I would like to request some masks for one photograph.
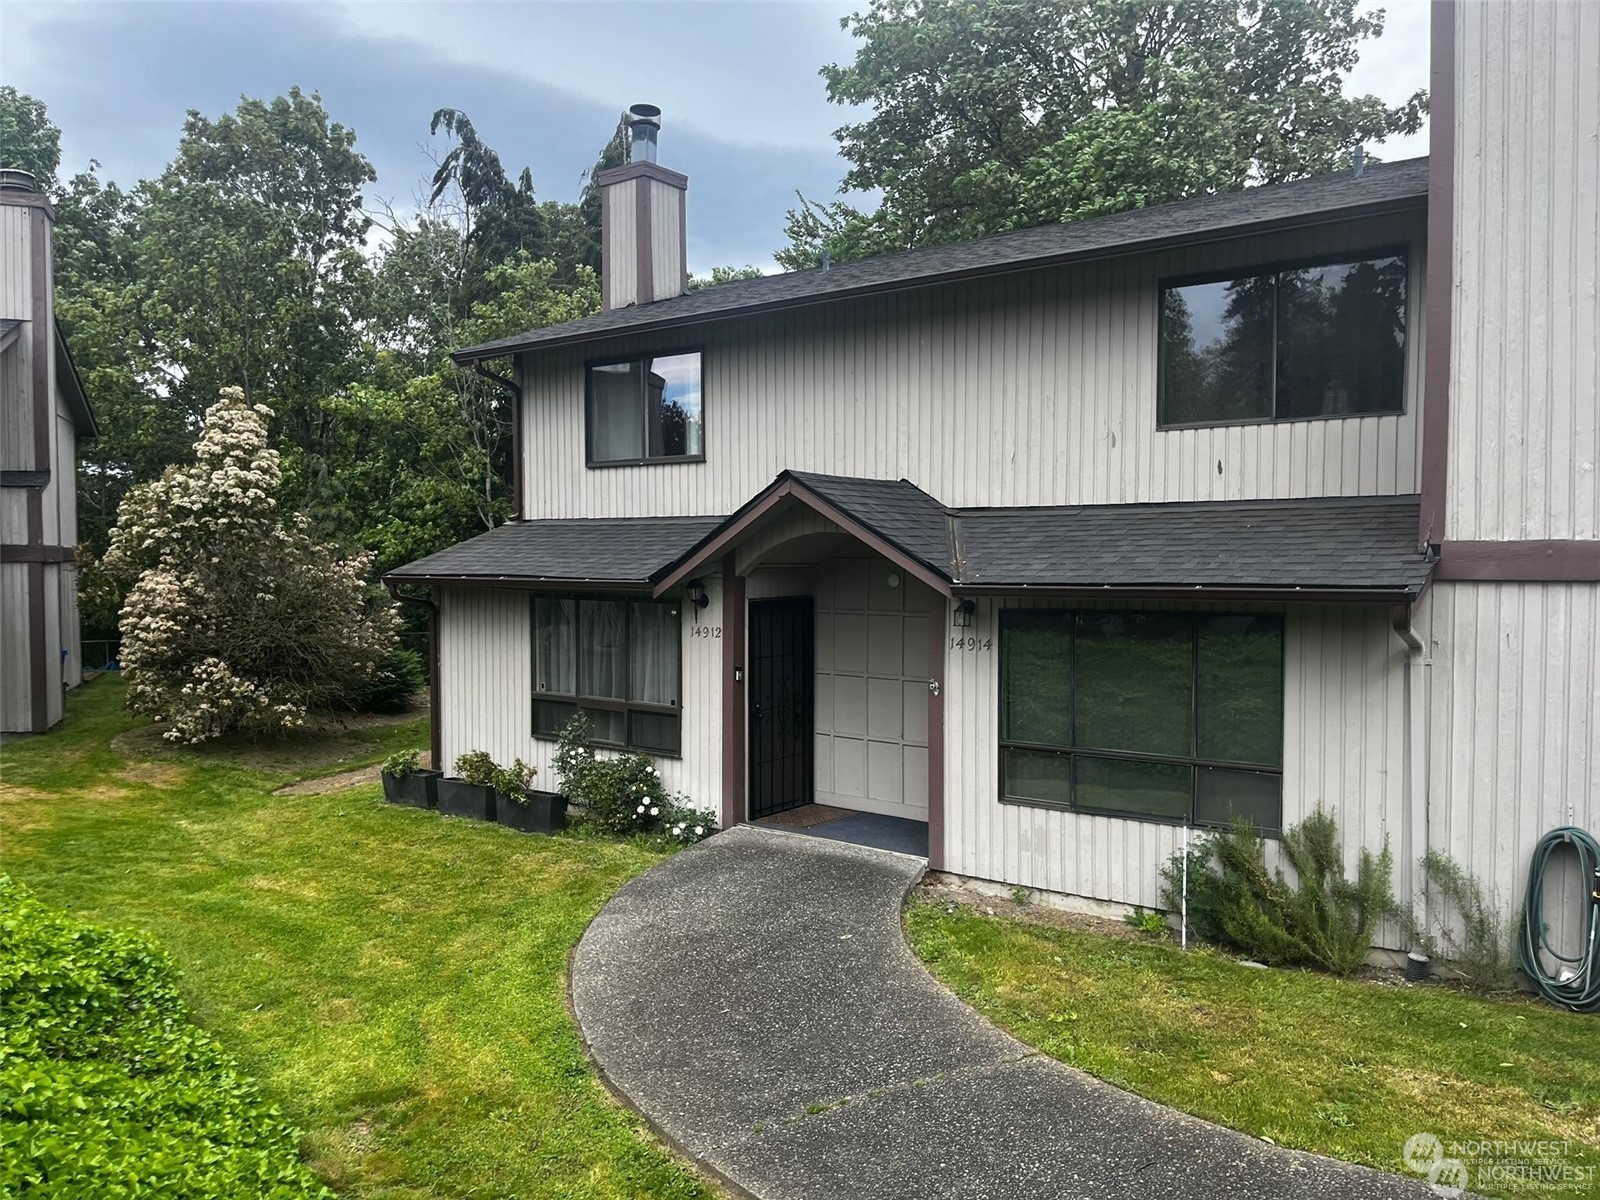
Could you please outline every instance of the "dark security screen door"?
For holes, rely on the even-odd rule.
[[[749,746],[750,760],[750,819],[756,819],[809,803],[813,800],[813,685],[813,605],[810,597],[754,601],[749,604],[748,650],[750,674]]]

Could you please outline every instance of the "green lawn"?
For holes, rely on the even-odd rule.
[[[909,940],[936,976],[972,1005],[1025,1042],[1066,1063],[1152,1099],[1274,1142],[1404,1173],[1400,1147],[1412,1133],[1429,1132],[1450,1141],[1556,1139],[1572,1143],[1555,1161],[1589,1176],[1537,1195],[1600,1196],[1600,1020],[1528,1001],[1482,999],[1442,987],[1404,988],[1341,980],[1308,972],[1244,968],[1225,955],[1044,925],[919,898],[906,913]],[[1482,1181],[1474,1174],[1472,1188],[1490,1195],[1536,1194]]]
[[[302,1129],[311,1166],[341,1194],[354,1197],[701,1197],[710,1190],[648,1141],[640,1122],[614,1104],[592,1076],[565,1004],[566,957],[591,917],[618,886],[659,857],[638,845],[580,837],[538,838],[383,804],[376,784],[321,796],[272,796],[270,790],[294,779],[348,769],[427,742],[423,723],[368,729],[250,752],[236,745],[198,752],[165,749],[138,735],[111,742],[142,723],[121,710],[121,684],[105,679],[78,692],[60,729],[0,750],[0,821],[4,870],[31,886],[40,898],[101,924],[150,930],[185,970],[185,992],[200,1021],[233,1051]]]

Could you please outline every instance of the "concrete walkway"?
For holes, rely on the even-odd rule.
[[[1268,1145],[1144,1101],[1037,1054],[988,1023],[934,981],[904,943],[899,919],[903,897],[924,870],[920,860],[774,830],[740,827],[669,859],[621,889],[588,930],[575,953],[571,990],[578,1020],[606,1079],[670,1142],[727,1182],[762,1200],[862,1200],[952,1197],[974,1200],[1341,1198],[1429,1197],[1424,1185]]]

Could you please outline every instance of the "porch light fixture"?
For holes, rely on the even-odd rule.
[[[971,626],[973,616],[976,606],[975,600],[967,598],[958,602],[953,611],[953,628],[967,628]]]
[[[709,603],[709,598],[703,581],[699,579],[692,579],[686,583],[685,593],[688,600],[697,610],[706,608]]]

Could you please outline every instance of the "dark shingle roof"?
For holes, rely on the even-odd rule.
[[[649,517],[542,520],[510,523],[386,574],[385,579],[396,583],[461,580],[491,583],[585,582],[603,584],[644,584],[660,569],[672,562],[721,521],[719,517]]]
[[[785,473],[930,568],[948,575],[951,553],[949,511],[934,498],[906,480],[880,480],[792,471]]]
[[[791,480],[950,584],[955,591],[1024,591],[1031,588],[1176,592],[1215,590],[1392,599],[1416,595],[1426,583],[1433,565],[1418,544],[1419,497],[1399,496],[1043,507],[948,509],[906,480],[881,480],[784,471],[757,501]],[[736,526],[751,505],[728,518],[659,517],[544,520],[509,524],[387,574],[390,582],[447,582],[627,585],[642,587],[692,567],[691,558]]]
[[[1373,164],[1359,177],[1349,172],[1262,186],[1069,223],[1023,229],[966,242],[922,248],[819,269],[726,283],[653,303],[626,307],[456,351],[452,357],[459,363],[494,358],[524,350],[593,340],[608,336],[695,324],[743,314],[822,303],[854,296],[1033,268],[1328,219],[1414,206],[1427,196],[1428,159],[1418,158],[1390,164]]]
[[[1416,593],[1426,583],[1431,565],[1418,543],[1419,499],[1413,496],[1083,506],[1074,508],[1003,508],[962,510],[957,521],[958,584],[969,586],[1013,586],[1355,589]]]

